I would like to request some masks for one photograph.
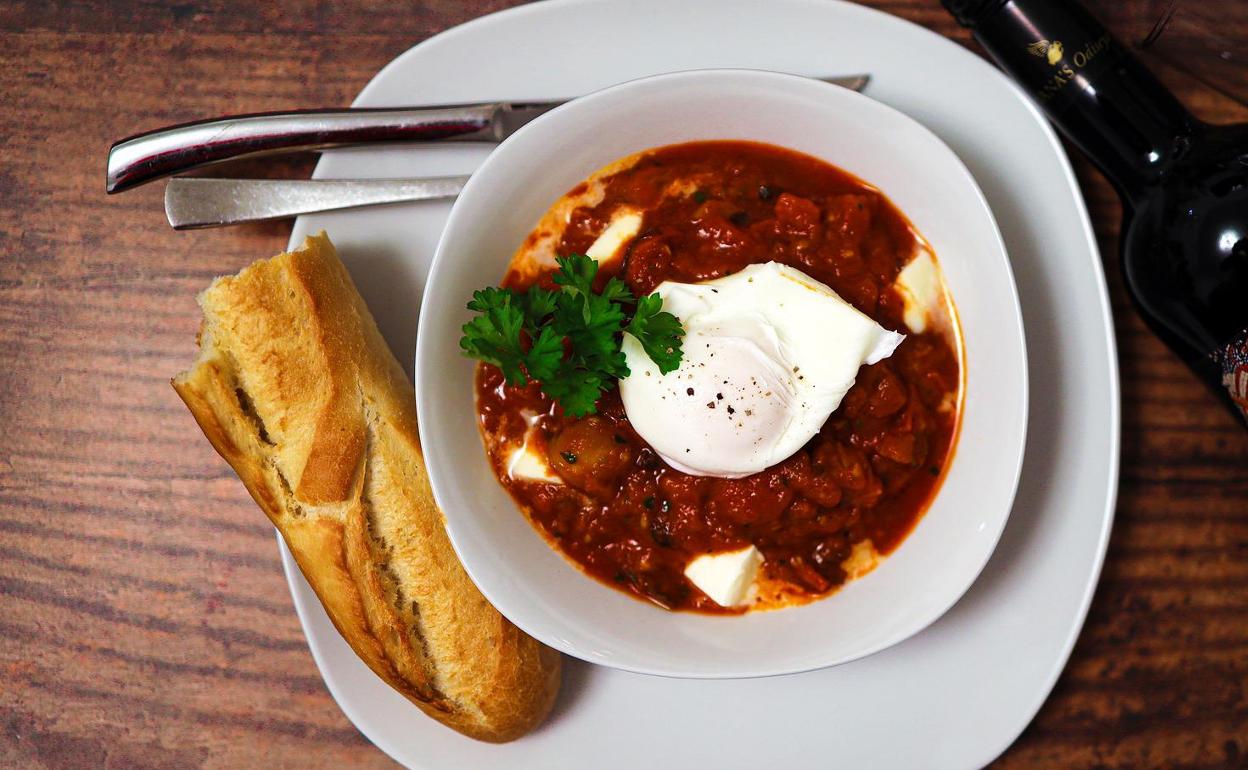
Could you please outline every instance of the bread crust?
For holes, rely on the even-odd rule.
[[[204,314],[198,360],[172,384],[214,447],[231,466],[284,539],[337,629],[361,659],[379,676],[430,716],[473,738],[497,743],[514,739],[534,728],[549,713],[560,683],[560,655],[519,631],[489,604],[468,577],[453,551],[431,492],[418,437],[414,399],[408,379],[386,345],[327,236],[309,237],[299,250],[256,263],[234,276],[217,279],[198,299]]]

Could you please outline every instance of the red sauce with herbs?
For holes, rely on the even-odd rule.
[[[597,416],[568,419],[536,386],[506,387],[497,368],[481,364],[477,378],[479,415],[498,479],[552,544],[594,577],[668,608],[719,613],[740,612],[717,605],[686,580],[682,570],[697,555],[754,545],[763,553],[762,579],[789,601],[809,600],[833,591],[847,578],[842,565],[858,542],[869,538],[880,553],[893,551],[915,525],[938,487],[956,434],[961,361],[949,338],[933,331],[912,334],[903,323],[904,303],[892,284],[918,249],[919,240],[904,216],[872,187],[820,160],[780,148],[748,142],[697,142],[653,150],[628,169],[606,178],[603,202],[573,211],[557,253],[585,253],[622,204],[643,211],[643,226],[622,257],[602,267],[600,281],[618,273],[638,296],[649,293],[664,280],[695,282],[731,274],[750,264],[775,260],[798,269],[834,288],[844,299],[886,327],[908,334],[891,358],[861,369],[856,383],[816,437],[788,460],[740,480],[694,477],[669,468],[631,428],[615,389],[600,398]],[[506,472],[507,449],[522,443],[530,421],[536,425],[536,441],[564,485],[511,479]],[[549,278],[512,270],[503,282],[514,289]]]

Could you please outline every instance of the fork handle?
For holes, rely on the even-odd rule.
[[[381,142],[478,141],[500,141],[498,113],[503,106],[499,102],[445,107],[321,110],[263,113],[187,123],[140,134],[117,142],[109,150],[106,191],[116,193],[152,180],[208,164],[238,158]]]

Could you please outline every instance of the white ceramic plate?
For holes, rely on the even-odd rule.
[[[987,63],[937,35],[879,12],[827,0],[631,0],[622,3],[549,0],[471,22],[427,41],[395,60],[363,91],[357,105],[370,106],[575,95],[647,74],[705,67],[745,67],[815,75],[868,71],[875,77],[866,94],[909,114],[939,135],[965,162],[988,198],[1007,246],[1022,299],[1031,380],[1030,427],[1022,478],[1008,526],[986,571],[957,605],[925,631],[886,651],[839,667],[786,677],[719,681],[674,680],[625,673],[568,660],[562,694],[551,719],[534,734],[501,747],[470,741],[426,718],[369,672],[339,637],[286,552],[282,556],[310,647],[332,694],[361,731],[398,761],[416,768],[630,768],[663,765],[738,767],[976,767],[991,761],[1015,739],[1042,704],[1067,659],[1089,604],[1107,542],[1117,484],[1119,403],[1111,321],[1099,257],[1075,178],[1050,128],[1024,97]],[[292,245],[322,227],[330,232],[399,360],[411,361],[421,287],[450,204],[433,203],[304,217],[295,224]],[[437,148],[342,151],[327,155],[316,169],[318,178],[468,173],[489,152],[486,147],[446,146]]]
[[[426,287],[416,355],[417,404],[430,481],[456,551],[472,579],[498,610],[541,642],[586,661],[640,673],[699,678],[733,678],[795,673],[847,662],[889,647],[927,627],[959,599],[985,566],[1007,522],[1023,458],[1027,403],[1026,363],[1020,307],[1006,252],[985,200],[961,161],[936,136],[902,113],[857,93],[804,77],[751,70],[688,71],[635,80],[576,100],[541,117],[499,147],[473,175],[450,214]],[[799,608],[731,617],[666,612],[587,577],[534,529],[496,479],[477,432],[473,363],[459,351],[460,329],[471,317],[464,304],[476,289],[501,279],[513,254],[555,199],[598,169],[639,150],[699,139],[745,139],[778,145],[818,157],[874,185],[906,215],[935,251],[956,304],[966,348],[966,390],[960,435],[951,467],[929,509],[903,543],[871,573],[823,599]]]

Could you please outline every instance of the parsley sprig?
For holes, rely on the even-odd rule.
[[[622,281],[613,277],[596,293],[592,287],[598,270],[597,262],[584,254],[558,258],[559,272],[552,278],[558,290],[548,290],[536,285],[522,292],[492,286],[475,292],[467,307],[478,314],[462,327],[461,349],[466,356],[498,366],[509,385],[525,385],[531,378],[572,417],[595,413],[595,402],[613,381],[630,373],[621,347],[623,332],[633,335],[663,374],[675,370],[681,361],[683,328],[675,316],[662,310],[662,298],[656,293],[637,300]]]

